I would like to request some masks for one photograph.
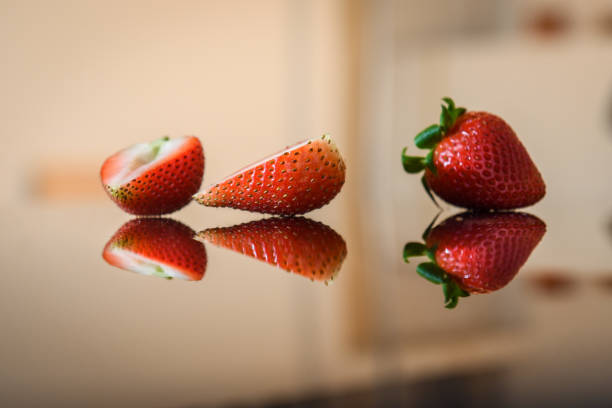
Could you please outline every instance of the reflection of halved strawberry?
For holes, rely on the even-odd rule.
[[[417,272],[430,281],[443,285],[447,307],[454,307],[457,303],[458,297],[465,296],[469,293],[486,293],[500,289],[511,281],[526,261],[545,233],[546,227],[542,221],[534,216],[522,213],[464,213],[449,218],[431,230],[424,233],[425,245],[418,243],[407,243],[404,249],[404,259],[415,256],[427,255],[432,261],[418,265]]]
[[[195,233],[192,229],[179,222],[170,219],[160,218],[140,218],[129,221],[120,228],[104,247],[103,258],[112,266],[146,275],[152,275],[169,279],[176,278],[187,280],[201,280],[205,272],[207,261],[207,256],[204,244],[194,239]]]
[[[298,217],[296,218],[269,218],[225,228],[213,228],[202,231],[198,235],[212,244],[230,249],[255,258],[294,273],[302,275],[313,280],[324,281],[333,280],[339,270],[347,252],[346,245],[341,236],[329,227],[321,223],[306,218]]]
[[[226,207],[278,215],[291,215],[302,214],[321,207],[331,201],[339,192],[345,182],[345,164],[336,146],[329,136],[325,135],[321,138],[303,142],[285,149],[237,172],[218,183],[198,193],[193,197],[201,204],[214,207]]]
[[[204,153],[200,142],[195,136],[172,139],[165,137],[149,143],[141,143],[122,150],[107,159],[101,169],[101,180],[107,192],[113,201],[126,212],[139,215],[156,215],[168,213],[178,210],[190,202],[193,194],[199,190],[202,181],[204,169]]]

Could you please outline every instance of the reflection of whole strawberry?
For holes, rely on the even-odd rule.
[[[202,280],[206,269],[207,256],[204,244],[194,239],[195,233],[192,229],[181,223],[171,219],[161,218],[139,218],[130,221],[123,225],[107,243],[103,252],[103,258],[112,266],[146,275],[158,276],[169,279],[176,278],[187,280]]]
[[[539,172],[513,130],[503,119],[486,112],[468,112],[463,108],[456,108],[451,98],[443,98],[448,106],[443,106],[440,124],[432,125],[417,135],[415,141],[417,147],[431,150],[425,158],[407,156],[405,148],[402,157],[404,169],[410,173],[425,172],[422,181],[427,191],[431,190],[444,200],[456,206],[474,209],[511,209],[524,207],[537,203],[545,194],[545,185]]]
[[[454,307],[459,297],[472,293],[486,293],[500,289],[507,285],[519,271],[543,236],[546,230],[545,224],[534,216],[522,213],[505,213],[465,213],[449,218],[430,231],[426,232],[425,245],[417,243],[408,243],[404,251],[405,260],[413,256],[428,255],[433,262],[420,264],[416,269],[421,275],[436,283],[443,284],[448,307]]]
[[[321,223],[302,217],[270,218],[224,228],[213,228],[202,231],[198,235],[212,244],[239,252],[283,269],[306,277],[312,280],[322,281],[326,282],[333,279],[339,271],[347,252],[346,245],[341,236],[329,227]]]

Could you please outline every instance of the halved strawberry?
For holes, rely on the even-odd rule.
[[[103,251],[103,258],[112,266],[146,275],[152,275],[169,279],[174,278],[197,281],[202,279],[206,270],[207,256],[204,244],[194,239],[195,233],[192,229],[177,221],[165,218],[139,218],[130,221],[123,225],[108,242]]]
[[[451,309],[456,306],[459,297],[463,297],[471,293],[485,293],[501,289],[511,281],[526,261],[545,233],[546,225],[537,217],[523,213],[465,213],[450,217],[434,228],[429,227],[423,235],[426,244],[414,242],[408,243],[404,248],[404,259],[407,263],[410,257],[427,255],[433,261],[417,265],[417,273],[436,284],[442,284],[445,296],[446,306]]]
[[[545,196],[545,184],[536,166],[510,126],[502,118],[486,112],[467,112],[464,108],[456,107],[451,98],[443,98],[447,106],[442,106],[440,124],[431,125],[414,137],[417,147],[430,150],[426,157],[415,157],[406,155],[406,147],[402,153],[402,164],[408,173],[418,173],[424,170],[422,184],[433,200],[430,189],[444,200],[456,206],[474,209],[512,209],[533,205]]]
[[[346,245],[341,236],[329,227],[321,223],[302,217],[290,218],[269,218],[225,228],[213,228],[202,231],[198,235],[208,242],[218,246],[227,248],[294,273],[302,275],[312,280],[325,281],[333,280],[338,272],[347,253]]]
[[[294,145],[251,165],[198,193],[193,197],[201,204],[213,207],[228,207],[250,211],[280,215],[292,215],[301,214],[319,208],[328,203],[338,194],[345,181],[345,164],[336,146],[328,135],[324,135],[321,139],[310,140]]]
[[[172,139],[165,137],[149,143],[141,143],[122,150],[107,159],[101,167],[101,179],[105,189],[113,201],[126,212],[138,215],[156,215],[174,212],[189,203],[193,194],[199,190],[202,181],[204,169],[204,153],[199,139],[193,136]]]

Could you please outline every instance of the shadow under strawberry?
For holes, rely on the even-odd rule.
[[[455,308],[460,297],[466,297],[473,293],[487,293],[501,289],[513,279],[542,238],[546,231],[546,224],[538,218],[529,214],[513,212],[481,213],[465,212],[448,218],[434,228],[437,216],[423,234],[424,243],[410,242],[404,246],[403,256],[406,263],[411,257],[426,256],[431,260],[417,265],[417,273],[431,282],[442,285],[446,308]]]
[[[116,232],[106,245],[102,255],[106,262],[115,267],[145,275],[155,276],[170,279],[175,278],[192,281],[198,281],[202,279],[205,273],[207,262],[207,256],[205,247],[203,243],[195,239],[195,231],[180,222],[167,218],[138,218],[127,222]]]
[[[198,233],[199,237],[214,245],[235,251],[312,280],[322,281],[326,283],[335,279],[347,254],[346,243],[338,233],[325,224],[302,217],[290,217],[278,218],[269,218],[228,227],[207,229]]]

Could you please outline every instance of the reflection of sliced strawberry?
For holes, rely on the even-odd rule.
[[[190,202],[192,195],[200,188],[204,170],[204,155],[200,141],[195,136],[172,139],[165,137],[150,143],[141,143],[122,150],[107,159],[101,169],[101,176],[102,182],[111,199],[120,207],[127,212],[139,215],[156,215],[168,213],[178,210]]]
[[[418,273],[435,283],[443,284],[448,307],[455,307],[458,297],[473,293],[485,293],[501,289],[511,281],[526,261],[545,233],[546,227],[542,221],[534,216],[522,213],[464,213],[449,218],[426,234],[426,244],[412,243],[406,244],[404,251],[404,259],[414,256],[427,255],[433,262],[420,264],[417,268]]]
[[[207,241],[215,245],[227,248],[255,258],[294,273],[302,275],[313,280],[324,281],[333,280],[341,265],[347,253],[346,245],[341,236],[329,227],[321,223],[306,218],[299,217],[295,218],[270,218],[225,228],[214,228],[203,231],[198,234]]]
[[[338,194],[345,180],[345,164],[337,148],[328,135],[321,138],[300,143],[264,159],[241,170],[218,183],[196,194],[194,198],[203,205],[215,207],[228,207],[257,212],[281,215],[292,215],[301,214],[321,207],[329,202]]]
[[[112,266],[138,273],[168,278],[178,278],[186,280],[201,280],[205,272],[207,261],[207,256],[204,244],[194,239],[195,233],[192,229],[179,222],[170,219],[160,218],[139,218],[128,222],[121,227],[109,241],[103,250],[103,258]]]

